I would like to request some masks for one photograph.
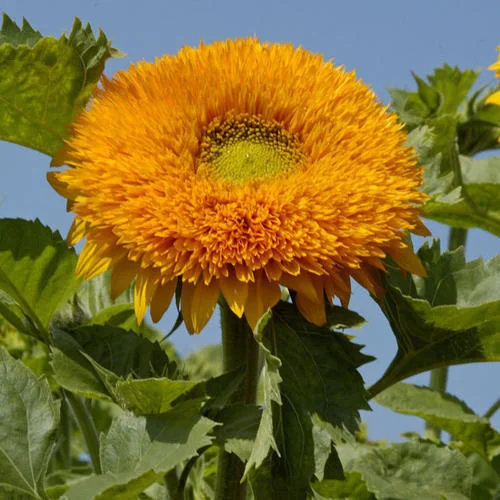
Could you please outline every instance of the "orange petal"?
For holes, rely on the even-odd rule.
[[[311,300],[306,296],[300,293],[297,293],[295,300],[298,309],[303,316],[311,323],[317,326],[322,326],[326,324],[326,318],[325,303],[323,299],[321,302]]]
[[[85,244],[79,257],[76,269],[76,274],[78,277],[83,276],[87,279],[90,279],[108,270],[112,265],[123,257],[125,251],[116,249],[109,245],[97,244],[88,240]]]
[[[68,199],[74,198],[69,188],[67,183],[60,181],[58,177],[59,177],[60,172],[48,172],[46,175],[47,180],[51,186],[57,193]]]
[[[131,261],[126,257],[124,257],[113,266],[111,274],[110,294],[113,301],[127,289],[135,276],[137,275],[139,268],[137,264]]]
[[[150,312],[152,321],[156,323],[160,320],[163,315],[168,308],[175,292],[176,287],[178,279],[176,278],[162,285],[158,286],[150,304]]]
[[[342,307],[347,308],[348,306],[351,294],[351,289],[350,276],[338,270],[338,273],[324,278],[324,286],[328,297],[332,297],[336,296],[339,297]]]
[[[71,227],[66,238],[68,245],[74,245],[78,243],[82,239],[85,237],[89,224],[85,221],[79,217],[75,217]]]
[[[273,259],[271,259],[266,265],[264,269],[267,276],[270,281],[279,281],[283,272],[283,271],[282,267],[280,263]]]
[[[410,230],[413,233],[420,236],[431,236],[431,232],[430,231],[423,223],[418,217],[414,222],[414,228]]]
[[[66,144],[64,144],[53,157],[50,164],[51,167],[56,167],[61,166],[66,164],[67,156],[68,156],[69,146]]]
[[[255,283],[249,283],[249,291],[247,301],[245,305],[245,316],[252,330],[254,330],[258,321],[267,310],[277,304],[280,299],[281,295],[279,284],[276,282],[269,282],[262,272],[256,273],[256,279]]]
[[[310,273],[302,272],[298,275],[294,276],[287,274],[283,274],[280,280],[280,283],[288,288],[293,290],[308,298],[309,300],[318,302],[323,299],[322,294],[321,278],[313,277]]]
[[[153,271],[150,269],[144,269],[139,271],[134,289],[134,306],[137,322],[141,324],[148,306],[151,302],[156,290],[158,283],[158,277],[157,272]]]
[[[489,104],[500,105],[500,91],[499,91],[490,95],[485,101],[486,104]]]
[[[196,285],[185,282],[182,285],[181,300],[181,308],[184,322],[189,333],[199,333],[206,324],[212,315],[218,299],[220,290],[220,286],[218,280],[213,280],[209,285],[205,285],[204,280],[199,280]]]
[[[403,269],[420,276],[426,277],[427,273],[420,260],[410,247],[407,246],[403,248],[398,248],[390,249],[388,252],[395,262]]]
[[[230,308],[234,313],[236,315],[241,318],[244,312],[245,305],[248,295],[248,282],[243,282],[234,277],[230,277],[226,278],[222,277],[220,281],[220,288]]]
[[[385,289],[380,285],[380,280],[377,275],[380,271],[375,270],[366,266],[362,269],[352,270],[351,273],[352,277],[362,286],[378,299],[381,299],[385,293]]]

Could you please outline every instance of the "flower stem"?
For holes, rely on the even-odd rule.
[[[448,367],[442,367],[431,370],[430,377],[429,387],[434,390],[444,393],[446,389],[449,371]],[[452,227],[450,230],[448,248],[451,252],[461,246],[465,247],[467,235],[467,229],[457,228]],[[439,442],[441,438],[441,429],[429,423],[426,423],[425,432],[425,437]]]
[[[64,394],[70,406],[87,448],[94,472],[97,474],[102,474],[102,470],[99,453],[99,441],[96,428],[90,412],[82,399],[78,396],[68,391],[64,391]]]
[[[248,324],[244,318],[238,318],[230,309],[226,302],[222,299],[220,306],[223,355],[223,371],[228,372],[246,365],[246,372],[245,377],[240,387],[232,396],[231,403],[237,403],[254,404],[256,400],[257,389],[259,374],[259,347]],[[244,500],[246,496],[246,483],[240,483],[244,470],[244,465],[235,454],[227,453],[222,446],[219,451],[217,473],[215,500]]]
[[[496,400],[496,401],[488,410],[484,415],[484,417],[490,419],[500,408],[500,398]]]

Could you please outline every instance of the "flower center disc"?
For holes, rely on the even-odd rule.
[[[221,177],[234,183],[244,183],[251,180],[270,178],[289,171],[303,161],[304,155],[301,150],[299,140],[275,121],[266,121],[258,117],[247,115],[239,115],[222,121],[214,119],[208,128],[202,140],[200,158],[200,168],[217,177]]]

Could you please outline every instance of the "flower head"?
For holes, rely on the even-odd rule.
[[[376,295],[382,293],[376,270],[384,268],[387,254],[405,270],[424,274],[423,267],[403,239],[405,230],[421,234],[426,232],[418,218],[418,205],[427,197],[419,191],[423,170],[417,166],[413,149],[404,146],[406,136],[396,118],[377,102],[373,92],[352,74],[304,50],[285,44],[264,44],[252,38],[182,49],[176,56],[165,56],[152,63],[142,62],[103,81],[86,110],[77,118],[72,136],[52,164],[74,167],[48,175],[52,186],[70,201],[70,208],[76,215],[67,240],[72,244],[86,236],[76,272],[88,279],[112,267],[111,294],[117,297],[135,279],[135,312],[141,322],[149,305],[153,321],[158,321],[169,305],[179,280],[182,284],[181,305],[187,330],[198,333],[209,319],[221,292],[236,316],[245,316],[252,328],[263,313],[280,300],[280,285],[295,291],[296,304],[307,320],[319,325],[326,323],[325,300],[337,296],[345,306],[350,298],[350,276]]]

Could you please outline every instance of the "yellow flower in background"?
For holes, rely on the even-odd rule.
[[[189,332],[199,332],[210,318],[221,292],[234,313],[254,326],[262,314],[280,300],[280,285],[295,291],[297,306],[306,319],[319,326],[326,322],[325,301],[337,296],[345,307],[349,301],[351,276],[372,293],[381,296],[378,269],[385,269],[382,261],[388,254],[403,269],[424,275],[420,262],[403,240],[405,230],[427,235],[418,217],[418,206],[427,196],[418,191],[423,176],[412,149],[404,146],[406,136],[394,115],[385,111],[370,88],[320,56],[286,44],[265,44],[251,38],[182,49],[176,56],[165,56],[152,63],[141,62],[103,82],[88,107],[75,122],[73,135],[52,164],[74,167],[48,175],[52,186],[70,201],[69,207],[76,215],[67,240],[72,244],[86,237],[76,272],[89,279],[112,267],[111,294],[116,298],[135,278],[135,312],[140,323],[149,305],[152,319],[158,322],[171,302],[178,280],[182,280],[181,309]]]
[[[497,91],[489,96],[486,100],[485,102],[488,104],[493,104],[500,105],[500,91]],[[497,71],[496,72],[496,77],[500,79],[500,56],[499,54],[497,62],[491,65],[488,69]],[[500,46],[498,46],[496,51],[500,51]]]

